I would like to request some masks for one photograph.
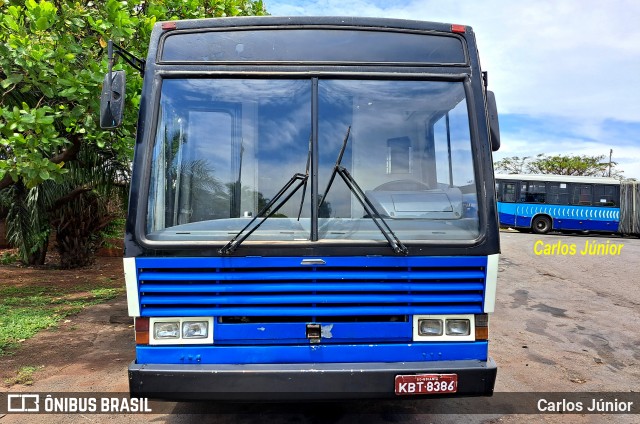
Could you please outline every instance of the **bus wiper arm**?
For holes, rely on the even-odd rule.
[[[335,178],[336,174],[340,176],[353,194],[363,207],[368,216],[370,217],[381,232],[395,253],[407,255],[409,250],[406,247],[398,238],[368,198],[352,176],[341,164],[342,160],[350,134],[351,126],[349,126],[346,133],[344,140],[326,189],[318,205],[319,208],[322,205]]]
[[[341,177],[359,202],[360,202],[367,214],[372,220],[384,236],[395,253],[407,255],[408,251],[407,247],[401,242],[374,206],[349,172],[342,165],[337,165],[334,171]]]
[[[324,202],[329,191],[333,183],[335,176],[337,172],[337,168],[341,166],[341,163],[346,147],[350,134],[351,126],[349,126],[346,133],[342,146],[335,164],[334,169],[332,173],[326,188],[320,201],[318,204],[319,209]]]
[[[229,254],[235,251],[240,245],[244,241],[270,217],[274,215],[307,181],[308,175],[296,173],[280,190],[258,213],[245,227],[241,230],[223,247],[218,252],[221,254]],[[258,222],[255,226],[248,231],[246,230],[261,216],[262,220]],[[293,186],[293,189],[285,196],[285,195]]]

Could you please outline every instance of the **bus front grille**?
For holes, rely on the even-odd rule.
[[[335,320],[400,320],[411,314],[461,314],[482,313],[486,271],[486,257],[429,257],[389,258],[364,257],[360,258],[325,258],[328,265],[302,266],[300,258],[136,258],[141,316],[215,316],[227,322],[253,322],[264,320],[285,322],[315,320],[320,317]]]

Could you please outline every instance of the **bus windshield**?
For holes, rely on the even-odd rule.
[[[397,236],[404,242],[427,240],[473,240],[479,237],[480,229],[469,116],[464,83],[460,81],[313,79],[244,79],[168,78],[163,81],[150,170],[146,231],[148,240],[227,242],[243,228],[295,174],[305,174],[310,156],[318,163],[309,176],[309,184],[318,190],[299,190],[251,235],[249,240],[303,242],[329,240],[384,241],[384,236],[344,182],[337,177],[323,203],[319,202],[331,176],[346,133],[351,131],[341,162]],[[317,234],[313,235],[311,221],[317,216]],[[310,143],[315,130],[318,142]]]

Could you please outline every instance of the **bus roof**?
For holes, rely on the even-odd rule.
[[[163,64],[188,63],[194,64],[247,63],[283,63],[372,64],[428,66],[447,66],[468,67],[472,61],[467,44],[473,37],[472,29],[468,26],[385,18],[327,17],[238,17],[159,22],[154,27],[155,36],[150,43],[150,53],[158,50],[157,62]]]
[[[557,182],[572,183],[597,184],[606,184],[619,185],[620,181],[614,178],[608,177],[580,176],[552,175],[544,174],[496,174],[494,179],[498,180],[533,181]]]
[[[391,18],[363,17],[329,16],[254,16],[250,17],[237,17],[192,19],[158,22],[154,25],[158,30],[177,29],[205,29],[221,27],[229,28],[236,27],[267,26],[304,26],[311,25],[328,26],[369,27],[426,30],[457,33],[472,33],[472,28],[469,26],[429,21],[410,20]]]

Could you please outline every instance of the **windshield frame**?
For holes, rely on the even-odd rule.
[[[409,249],[409,255],[416,254],[423,247],[434,247],[467,248],[481,244],[487,239],[488,225],[487,202],[485,184],[486,167],[482,159],[480,141],[477,119],[485,114],[477,111],[477,101],[469,73],[459,73],[459,67],[456,73],[419,73],[353,72],[345,73],[343,69],[333,71],[309,72],[224,72],[223,78],[242,78],[307,79],[317,84],[319,78],[359,80],[364,79],[427,81],[448,81],[463,83],[469,123],[470,147],[474,162],[474,180],[477,194],[479,231],[476,239],[464,240],[438,239],[430,240],[401,240]],[[136,240],[143,248],[156,250],[195,249],[205,249],[210,253],[217,252],[227,241],[192,240],[172,240],[168,241],[152,240],[147,237],[146,228],[148,214],[152,159],[157,127],[161,118],[159,113],[162,83],[165,79],[184,78],[214,78],[221,77],[220,72],[210,71],[189,72],[185,70],[185,66],[172,66],[171,69],[154,71],[152,98],[150,106],[151,121],[142,134],[143,166],[138,168],[138,192],[133,232]],[[258,241],[247,238],[235,254],[240,255],[251,255],[271,250],[275,247],[283,251],[289,248],[296,252],[302,251],[311,254],[326,251],[333,255],[368,254],[388,254],[392,252],[385,240],[348,240],[332,239],[281,241]],[[317,152],[317,134],[318,122],[317,99],[312,96],[312,131],[316,146],[312,147]],[[312,174],[318,170],[317,157],[313,157],[310,187],[312,200],[318,192],[317,176]],[[311,227],[318,226],[317,205],[312,209]],[[332,250],[339,247],[340,253]]]

